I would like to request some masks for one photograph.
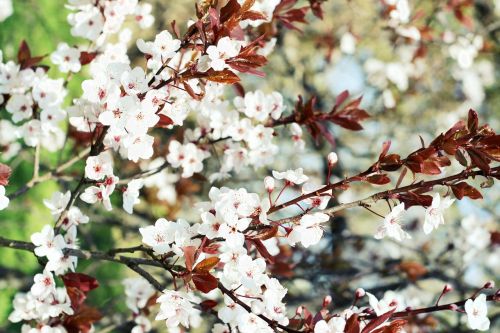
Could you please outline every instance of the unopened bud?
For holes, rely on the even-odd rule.
[[[322,304],[323,308],[324,308],[328,307],[331,303],[332,302],[332,298],[329,294],[328,296],[325,296],[323,300],[323,306]]]
[[[338,161],[338,157],[336,153],[334,152],[332,152],[327,155],[328,163],[329,167],[333,167]]]
[[[301,306],[299,306],[296,310],[296,315],[301,316],[303,311],[303,307]]]
[[[449,292],[453,290],[453,287],[449,284],[445,284],[445,285],[442,292],[444,294]]]
[[[362,288],[357,288],[355,292],[355,296],[358,300],[359,299],[364,297],[366,293],[364,289]]]
[[[274,178],[270,177],[271,176],[266,176],[264,179],[264,184],[266,189],[269,193],[273,192],[273,191],[275,187],[275,183]]]
[[[455,304],[451,304],[448,306],[449,310],[454,311],[456,311],[458,308],[459,307]]]
[[[486,283],[485,284],[483,288],[487,289],[491,289],[495,287],[495,282],[493,281],[489,281]]]

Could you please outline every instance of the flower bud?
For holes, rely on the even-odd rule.
[[[453,311],[457,311],[458,307],[456,304],[451,304],[448,306],[449,310]]]
[[[297,316],[301,316],[303,311],[303,306],[299,306],[296,310],[296,314]]]
[[[274,178],[270,177],[271,176],[266,176],[264,179],[264,184],[266,189],[269,193],[273,192],[273,191],[275,187],[275,183]]]
[[[332,152],[327,155],[328,163],[329,167],[333,167],[338,161],[338,157],[336,153],[334,152]]]
[[[495,282],[493,281],[490,281],[486,282],[484,286],[482,287],[486,289],[491,289],[495,287]]]
[[[453,290],[453,287],[449,284],[445,284],[445,285],[442,292],[444,294],[449,292]]]
[[[322,304],[323,308],[324,308],[328,307],[331,303],[332,302],[332,298],[329,294],[328,296],[325,296],[323,300],[323,306]]]
[[[364,289],[362,288],[357,288],[355,292],[355,295],[356,299],[359,299],[364,297],[366,293]]]

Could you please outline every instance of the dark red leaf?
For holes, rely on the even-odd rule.
[[[352,314],[346,322],[345,331],[345,333],[360,333],[360,329],[359,316],[358,314]]]
[[[30,49],[26,41],[24,40],[23,39],[19,47],[17,58],[19,64],[22,64],[31,58],[31,54]]]
[[[335,105],[334,108],[336,108],[345,102],[348,97],[349,97],[349,93],[348,90],[345,90],[336,97]]]
[[[73,315],[66,317],[63,323],[63,325],[66,329],[68,333],[87,333],[91,330],[93,322],[99,321],[102,317],[101,313],[96,309],[92,307],[82,304]]]
[[[466,196],[472,199],[481,199],[483,198],[481,194],[477,189],[470,185],[464,182],[460,182],[451,186],[453,192],[457,199],[461,200],[464,196]]]
[[[86,293],[98,287],[99,285],[98,281],[94,278],[86,274],[70,272],[65,274],[61,277],[66,287],[73,287],[78,289]]]
[[[361,332],[362,333],[367,333],[371,332],[378,327],[388,320],[391,316],[396,310],[396,308],[393,309],[371,320],[364,328]]]
[[[91,52],[81,51],[80,54],[79,60],[81,65],[86,65],[90,63],[94,60],[97,55],[97,52]]]
[[[208,293],[212,290],[217,288],[218,281],[217,280],[214,276],[207,272],[203,272],[201,273],[196,273],[192,275],[192,280],[198,290],[204,293]]]
[[[478,117],[476,112],[472,109],[470,109],[468,114],[468,118],[467,127],[470,133],[476,133],[478,128]]]
[[[274,258],[267,250],[267,249],[260,239],[252,239],[251,241],[255,246],[260,255],[268,262],[271,264],[275,263],[274,262]]]
[[[216,306],[217,306],[218,302],[217,301],[208,299],[209,300],[205,300],[202,302],[200,304],[201,309],[206,312],[212,309]]]
[[[390,183],[391,180],[390,179],[386,174],[376,174],[366,178],[367,181],[372,184],[378,185],[382,185]]]

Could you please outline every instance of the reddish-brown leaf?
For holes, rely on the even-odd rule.
[[[362,333],[367,333],[371,332],[378,327],[387,321],[396,310],[396,308],[393,309],[371,320],[364,328],[361,332]]]
[[[359,315],[357,314],[352,314],[346,322],[345,331],[345,333],[359,333],[360,331]]]
[[[389,325],[380,328],[373,331],[373,333],[396,333],[401,332],[406,324],[406,320],[401,319],[397,319],[389,323]]]
[[[262,232],[252,237],[255,239],[266,240],[272,238],[277,235],[278,230],[278,226],[275,225],[270,228],[267,228]]]
[[[422,206],[427,207],[431,205],[432,203],[432,197],[433,196],[420,194],[413,192],[409,191],[411,192],[401,193],[397,195],[398,200],[404,203],[405,205],[405,209],[407,209],[412,206]]]
[[[0,163],[0,184],[1,186],[5,186],[8,185],[10,176],[12,171],[10,167],[4,164]]]
[[[80,54],[79,60],[81,65],[86,65],[93,61],[97,55],[97,52],[91,52],[82,51]]]
[[[192,280],[198,290],[204,293],[207,293],[216,288],[217,288],[218,281],[217,280],[214,276],[207,272],[203,272],[201,273],[196,273],[192,275]]]
[[[31,58],[31,54],[30,49],[26,41],[24,40],[22,40],[21,44],[20,44],[17,56],[17,59],[19,64],[22,64]]]
[[[219,83],[229,84],[233,84],[240,81],[240,78],[233,72],[227,69],[222,70],[224,71],[215,71],[211,70],[207,72],[207,76],[204,78],[208,80]]]
[[[350,130],[357,131],[363,129],[362,125],[359,123],[370,117],[368,113],[364,110],[359,108],[362,97],[360,97],[355,100],[351,102],[345,107],[341,111],[335,112],[331,115],[329,119],[333,122],[345,128]]]
[[[476,112],[472,109],[470,109],[468,114],[468,118],[467,127],[470,133],[476,133],[478,128],[478,117]]]
[[[73,287],[78,289],[86,293],[98,287],[99,285],[98,281],[94,278],[88,275],[81,273],[70,272],[61,276],[63,282],[66,287]]]
[[[186,267],[188,271],[192,271],[193,266],[196,260],[195,256],[196,252],[196,247],[194,246],[185,246],[187,247],[183,247],[182,249],[184,253],[184,257],[186,265]]]
[[[379,160],[379,168],[385,171],[394,171],[398,169],[402,166],[403,162],[401,160],[400,156],[397,154],[390,154],[383,157],[383,158]]]
[[[461,200],[464,196],[466,196],[472,199],[481,199],[483,198],[481,194],[477,189],[470,185],[464,182],[460,182],[451,186],[453,192],[457,199]]]
[[[101,313],[96,309],[92,307],[82,304],[73,315],[66,317],[63,323],[63,325],[66,329],[68,333],[88,333],[92,327],[93,323],[100,320],[102,317]]]
[[[414,282],[419,278],[427,273],[427,269],[421,264],[415,261],[402,261],[398,266],[399,269],[406,274],[406,275],[411,282]]]
[[[200,304],[201,309],[206,312],[209,311],[214,308],[218,304],[217,301],[208,299],[209,300],[205,300],[202,302]]]
[[[378,185],[382,185],[390,183],[391,180],[390,179],[386,174],[376,174],[366,178],[367,181],[372,184]]]
[[[260,239],[252,239],[252,242],[255,246],[260,255],[268,262],[271,264],[275,263],[274,262],[274,257],[270,254],[265,246]]]
[[[218,264],[220,260],[218,257],[210,257],[205,259],[200,262],[194,267],[193,272],[197,273],[208,272]]]

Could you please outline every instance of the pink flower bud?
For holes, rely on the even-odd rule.
[[[491,289],[495,287],[495,282],[493,281],[489,281],[482,287],[486,289]]]
[[[338,161],[338,157],[336,153],[334,152],[332,152],[327,155],[328,163],[329,167],[333,167]]]
[[[301,316],[303,311],[303,307],[301,306],[299,306],[296,310],[296,315]]]
[[[357,288],[355,292],[355,296],[358,300],[359,299],[364,297],[366,293],[364,289],[362,288]]]
[[[455,311],[458,309],[458,306],[455,304],[450,304],[448,308],[450,309],[448,310]]]
[[[271,176],[266,176],[264,179],[264,184],[266,189],[269,193],[273,192],[273,191],[275,187],[275,183],[274,178],[270,177]]]
[[[323,308],[324,308],[328,307],[331,303],[332,302],[332,298],[329,294],[328,296],[325,296],[323,300]]]
[[[450,284],[446,284],[443,289],[442,293],[444,294],[449,292],[453,290],[453,288]]]

